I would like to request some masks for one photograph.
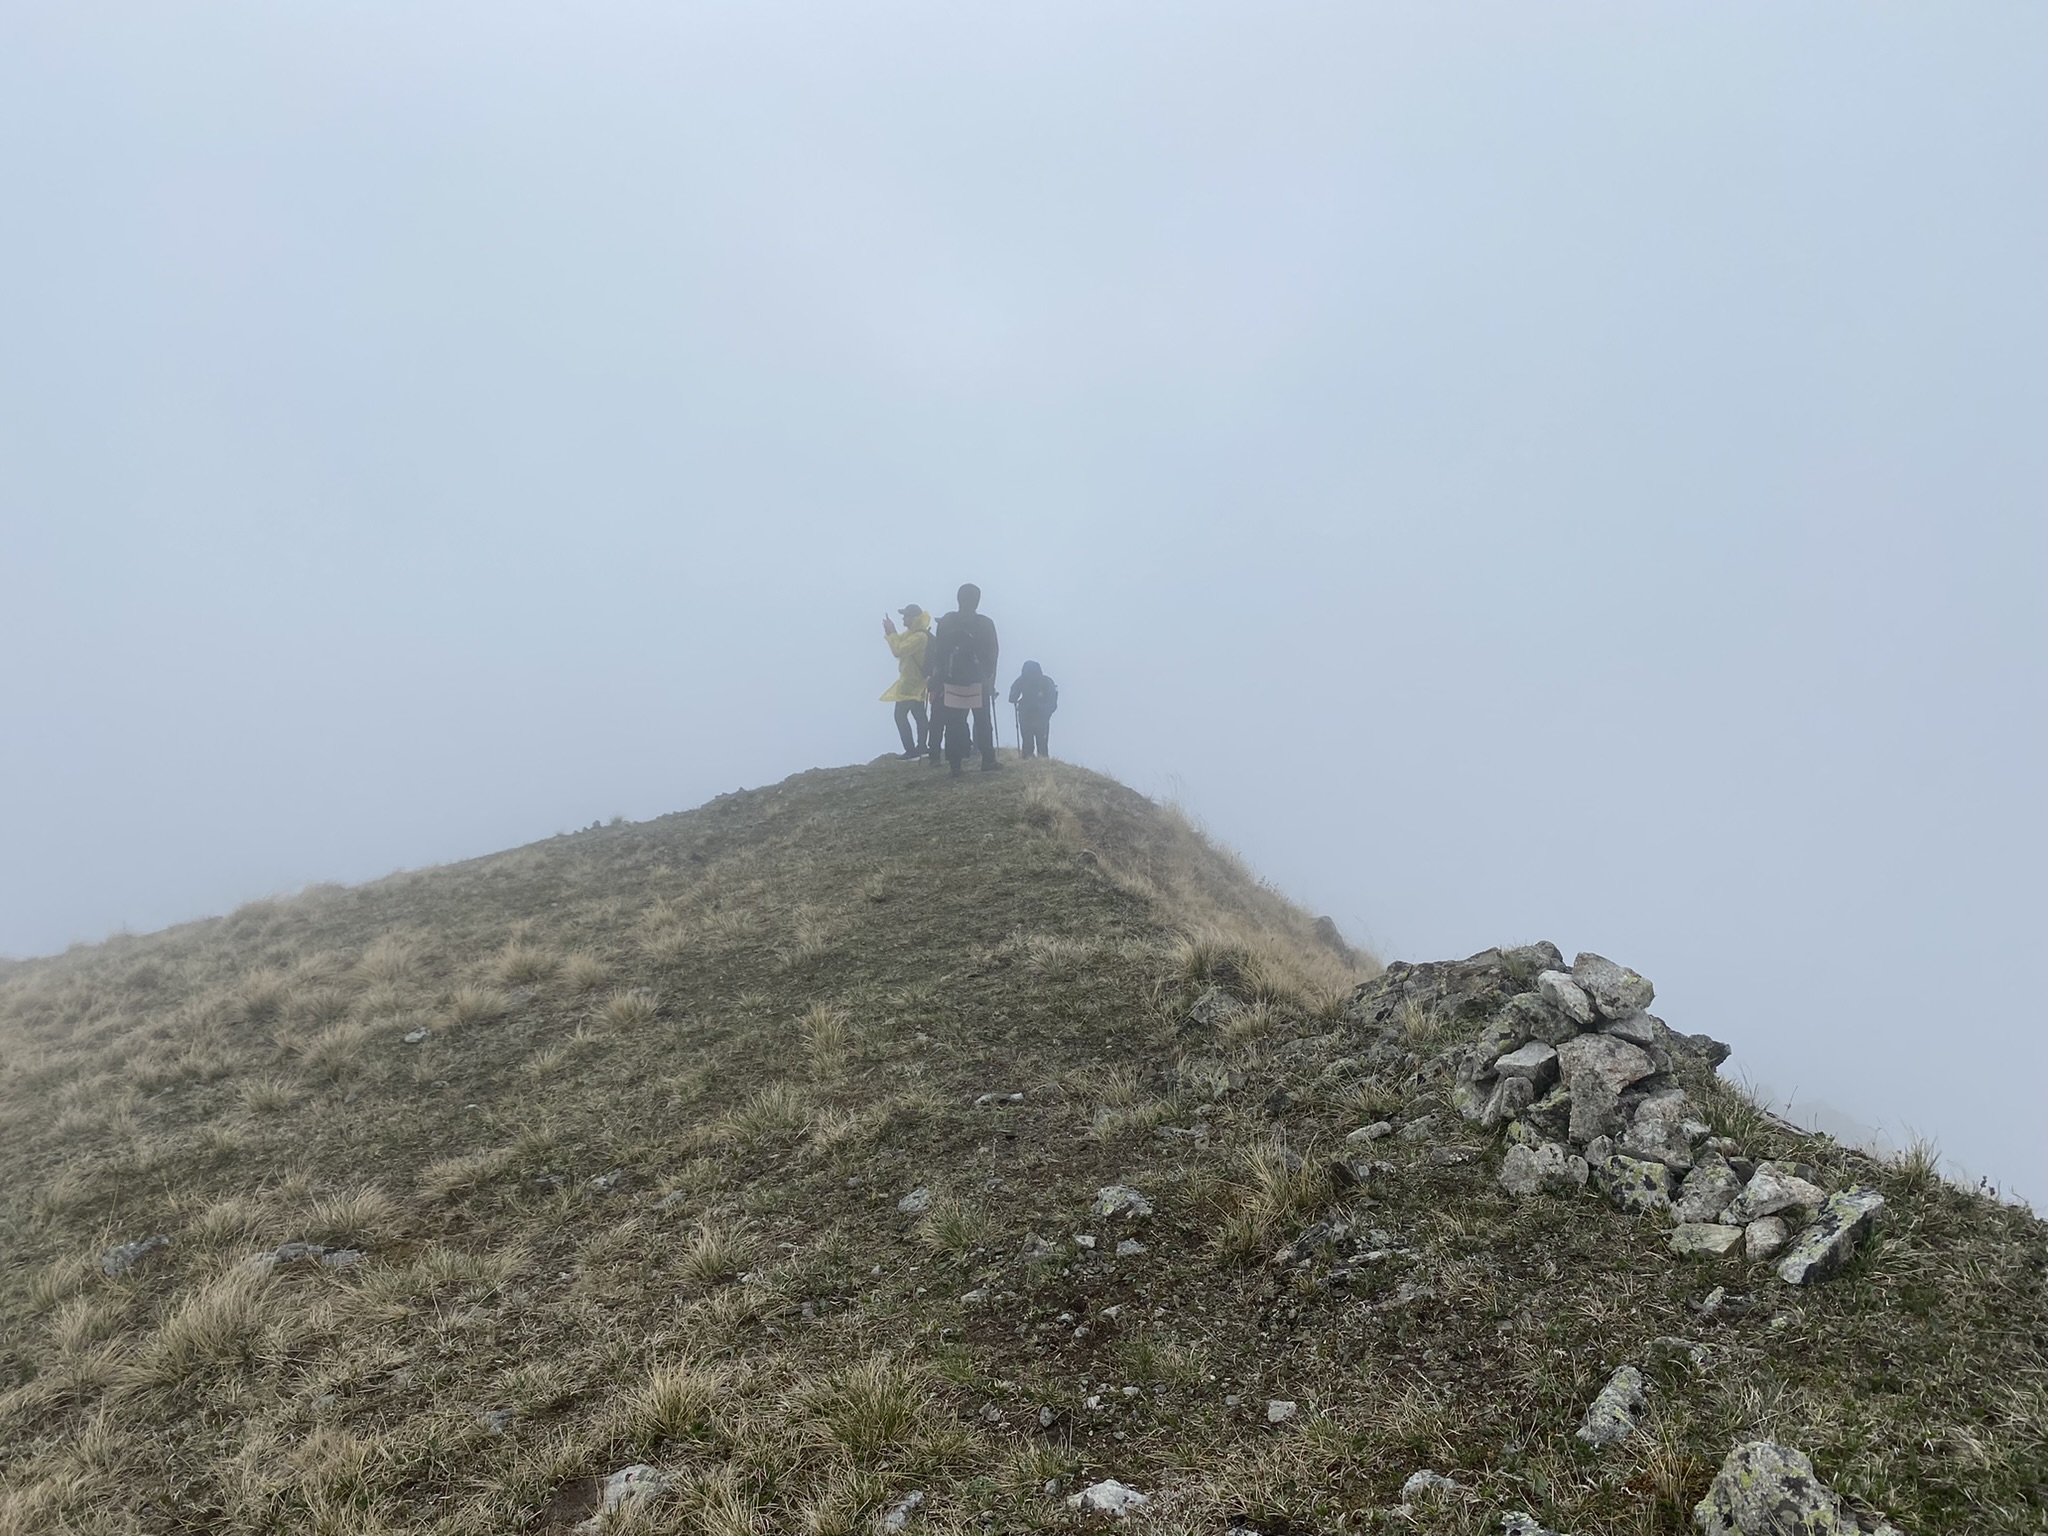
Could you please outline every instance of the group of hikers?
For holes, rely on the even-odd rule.
[[[899,664],[899,679],[880,697],[895,704],[895,720],[907,762],[925,756],[933,767],[944,757],[954,778],[962,775],[964,757],[978,750],[983,771],[998,771],[993,709],[998,663],[998,638],[992,619],[979,611],[980,588],[966,583],[957,592],[957,609],[936,620],[915,603],[899,610],[903,625],[900,632],[894,619],[883,617],[884,638]],[[1047,757],[1049,721],[1058,704],[1058,688],[1036,661],[1027,661],[1007,695],[1016,712],[1020,757]]]

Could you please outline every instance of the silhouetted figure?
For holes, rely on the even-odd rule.
[[[957,593],[958,609],[939,620],[927,658],[934,708],[934,734],[943,734],[945,752],[953,777],[961,776],[963,759],[969,749],[968,724],[971,716],[983,771],[997,770],[990,706],[998,661],[998,637],[992,621],[977,610],[981,596],[979,587],[966,583]]]
[[[914,603],[900,610],[905,630],[899,634],[893,621],[885,615],[883,622],[886,642],[899,663],[899,677],[880,698],[895,705],[894,718],[903,746],[902,758],[912,761],[926,749],[931,727],[926,713],[927,684],[926,680],[927,654],[931,640],[931,616]]]
[[[1027,661],[1009,693],[1009,699],[1017,711],[1020,757],[1048,757],[1047,740],[1050,717],[1058,706],[1058,689],[1054,680],[1044,674],[1038,661]]]

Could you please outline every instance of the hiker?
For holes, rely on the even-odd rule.
[[[1050,716],[1058,708],[1058,690],[1055,681],[1044,674],[1036,660],[1025,662],[1021,673],[1009,692],[1009,700],[1017,712],[1020,758],[1049,758],[1047,739]]]
[[[969,748],[968,725],[971,714],[974,730],[973,743],[979,750],[983,772],[997,770],[991,711],[992,691],[997,673],[998,639],[993,621],[978,611],[981,590],[971,583],[961,586],[957,595],[958,609],[939,619],[927,656],[927,674],[931,681],[935,737],[942,735],[952,777],[962,776],[962,760]]]
[[[883,616],[884,639],[899,663],[899,677],[881,696],[882,701],[895,703],[894,717],[903,748],[901,756],[905,761],[917,759],[926,749],[931,726],[926,712],[926,658],[930,643],[931,616],[914,603],[899,610],[905,628],[900,635],[893,619]]]

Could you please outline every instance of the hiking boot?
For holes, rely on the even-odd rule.
[[[958,763],[952,763],[950,766],[950,777],[956,779],[964,776],[963,767]]]

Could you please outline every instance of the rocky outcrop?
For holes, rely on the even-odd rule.
[[[1694,1510],[1694,1521],[1703,1536],[1863,1536],[1864,1526],[1845,1509],[1837,1495],[1818,1477],[1809,1459],[1798,1450],[1772,1441],[1751,1441],[1733,1448],[1708,1491]],[[1879,1522],[1874,1536],[1904,1536],[1888,1522]]]

